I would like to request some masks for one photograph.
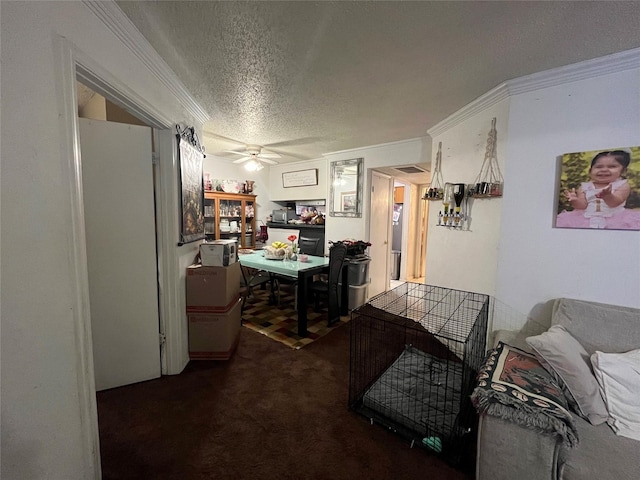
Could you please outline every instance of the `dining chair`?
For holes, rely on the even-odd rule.
[[[267,272],[256,270],[241,266],[242,278],[242,285],[245,289],[244,293],[242,296],[242,303],[241,310],[244,310],[247,298],[254,295],[253,290],[254,288],[260,286],[263,290],[267,284],[269,284],[273,295],[275,295],[279,301],[279,289],[277,281],[274,277]]]
[[[298,254],[317,255],[317,251],[320,240],[320,238],[302,237],[302,235],[299,239],[298,248]]]
[[[304,254],[309,255],[315,255],[321,238],[301,237],[299,238],[298,249],[298,255]],[[274,279],[276,282],[276,288],[278,288],[278,304],[279,302],[279,285],[294,285],[294,300],[295,308],[297,308],[297,278],[287,276],[278,274],[274,274]]]
[[[347,251],[347,247],[341,243],[337,243],[332,245],[329,251],[328,281],[317,280],[312,283],[310,287],[310,293],[314,296],[315,310],[320,311],[320,302],[321,298],[326,298],[327,302],[328,318],[328,326],[332,325],[340,320],[340,307],[338,294],[339,282]]]

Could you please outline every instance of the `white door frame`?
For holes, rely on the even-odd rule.
[[[85,462],[86,471],[93,472],[95,478],[101,478],[99,439],[94,377],[84,216],[82,187],[80,145],[77,111],[76,83],[78,79],[153,127],[159,161],[156,208],[157,223],[158,273],[160,328],[166,337],[166,347],[161,366],[163,373],[178,373],[183,367],[181,359],[185,343],[179,321],[182,317],[179,307],[178,268],[174,247],[178,230],[178,217],[172,214],[171,202],[177,191],[177,152],[172,122],[144,100],[111,75],[73,44],[63,37],[56,37],[55,50],[57,85],[60,113],[60,126],[64,140],[61,147],[62,158],[67,160],[62,166],[70,180],[68,194],[71,216],[72,230],[69,234],[71,271],[73,276],[74,302],[73,315],[76,345],[76,360],[78,375],[78,390],[84,449],[82,457]]]

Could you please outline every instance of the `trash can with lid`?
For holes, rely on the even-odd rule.
[[[401,251],[397,250],[392,250],[391,255],[391,274],[390,276],[391,280],[399,280],[400,275],[400,271]]]
[[[359,286],[368,282],[368,270],[371,259],[370,257],[364,255],[348,259],[348,281],[349,285]]]

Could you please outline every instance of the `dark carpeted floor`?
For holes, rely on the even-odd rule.
[[[473,479],[472,467],[463,465],[455,469],[421,448],[410,448],[408,442],[378,425],[371,425],[367,419],[348,410],[349,352],[349,324],[346,324],[300,350],[296,350],[242,327],[239,346],[231,360],[223,362],[191,362],[181,374],[97,393],[102,467],[104,479],[347,479]]]

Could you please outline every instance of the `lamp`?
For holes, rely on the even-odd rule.
[[[262,164],[259,160],[255,159],[251,159],[245,163],[245,169],[251,172],[256,172],[261,170],[264,168]]]

